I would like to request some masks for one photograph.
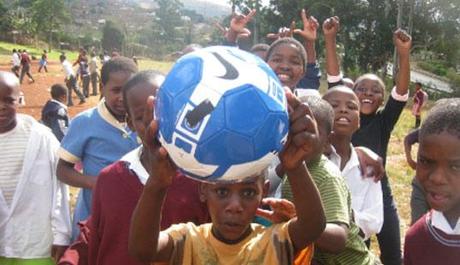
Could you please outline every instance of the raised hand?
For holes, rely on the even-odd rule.
[[[279,223],[288,221],[296,216],[296,209],[294,204],[290,201],[285,199],[273,198],[263,198],[262,201],[262,205],[268,205],[273,210],[266,210],[261,208],[257,208],[256,215],[264,218],[274,223]]]
[[[399,55],[409,55],[412,44],[412,39],[410,35],[405,31],[401,29],[397,29],[393,34],[393,41]]]
[[[283,169],[287,171],[298,168],[304,161],[309,161],[318,156],[321,152],[321,146],[316,122],[310,110],[307,105],[300,102],[289,89],[286,89],[286,95],[288,103],[290,123],[290,129],[287,141],[280,155],[280,159]]]
[[[338,16],[334,16],[329,18],[324,21],[322,27],[325,37],[331,37],[335,38],[340,28],[340,21]]]
[[[247,32],[246,24],[255,16],[257,10],[253,9],[246,15],[238,13],[235,13],[232,18],[230,22],[230,30],[235,32],[238,33],[242,33]]]
[[[278,32],[279,33],[269,33],[265,36],[269,39],[271,39],[275,40],[281,38],[288,37],[292,37],[294,33],[295,27],[295,21],[292,21],[290,26],[289,28],[285,27],[280,28]]]
[[[154,99],[152,96],[147,99],[147,104],[143,116],[143,121],[146,129],[143,144],[143,155],[147,156],[149,164],[147,169],[150,175],[145,187],[166,188],[171,185],[173,176],[176,174],[176,168],[174,164],[170,159],[166,149],[162,147],[157,137],[159,128],[159,124],[157,120],[153,119]]]
[[[311,16],[308,16],[307,12],[303,8],[301,12],[301,17],[303,25],[303,29],[295,29],[294,32],[295,34],[299,34],[304,40],[312,42],[315,42],[317,38],[317,30],[319,26],[319,24],[315,17]]]

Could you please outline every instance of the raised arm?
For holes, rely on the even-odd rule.
[[[145,154],[147,155],[149,161],[148,170],[150,176],[144,188],[139,201],[133,213],[129,238],[129,253],[141,261],[144,262],[156,261],[165,262],[169,261],[173,250],[173,243],[170,237],[166,234],[160,234],[161,212],[167,191],[172,182],[173,177],[176,173],[175,168],[170,160],[166,150],[162,147],[156,138],[158,130],[158,122],[152,118],[153,108],[153,97],[149,97],[147,107],[144,113],[144,120],[147,130],[145,139],[152,139],[151,141],[143,142]]]
[[[306,105],[301,103],[290,91],[286,91],[290,110],[290,119],[291,127],[286,145],[280,155],[280,159],[287,174],[292,189],[294,205],[297,211],[297,218],[293,219],[289,226],[289,233],[296,251],[300,251],[319,237],[324,229],[326,220],[320,196],[310,174],[303,161],[308,157],[317,156],[321,151],[318,132],[315,119]]]
[[[406,95],[408,91],[410,79],[410,50],[412,45],[411,36],[403,30],[399,29],[394,32],[393,37],[393,41],[397,51],[399,58],[399,70],[397,74],[396,86],[396,90],[397,94],[402,95]]]
[[[336,45],[336,37],[340,27],[339,18],[335,16],[325,20],[322,27],[324,35],[325,41],[326,66],[327,74],[330,76],[340,76],[340,68],[337,56]]]
[[[241,14],[234,14],[230,22],[230,28],[225,32],[225,36],[228,43],[235,43],[237,42],[238,38],[245,37],[249,37],[251,33],[246,27],[247,23],[255,16],[256,12],[255,10],[251,10],[247,15]]]

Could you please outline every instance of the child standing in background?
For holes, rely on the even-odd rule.
[[[416,82],[415,85],[415,93],[413,97],[413,102],[412,113],[415,117],[415,123],[414,128],[418,128],[420,126],[421,120],[421,111],[423,106],[424,106],[428,99],[428,94],[424,91],[422,89],[422,85],[420,82]]]
[[[57,168],[57,175],[60,180],[70,185],[81,188],[74,213],[73,226],[73,238],[77,237],[79,230],[76,224],[80,221],[87,219],[91,212],[91,194],[101,169],[118,160],[124,155],[138,146],[137,136],[128,128],[125,122],[126,112],[123,102],[122,88],[129,78],[137,72],[137,67],[131,59],[123,57],[119,57],[106,62],[101,71],[101,78],[103,98],[96,107],[87,110],[81,113],[71,121],[68,132],[62,141],[59,155],[60,159]],[[75,170],[74,165],[80,161],[84,167],[82,173]]]
[[[53,133],[60,142],[64,136],[67,132],[68,127],[69,123],[69,119],[67,111],[67,107],[65,104],[67,100],[68,95],[66,87],[60,84],[54,84],[51,88],[51,95],[52,99],[47,101],[45,105],[42,110],[42,122],[51,129]]]

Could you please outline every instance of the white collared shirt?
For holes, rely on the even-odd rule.
[[[137,148],[131,151],[125,155],[119,160],[123,161],[128,162],[128,168],[134,172],[138,177],[140,181],[143,185],[145,185],[149,177],[149,175],[147,171],[142,164],[140,158],[142,151],[143,147],[142,145]]]
[[[20,66],[21,61],[20,56],[18,53],[14,53],[12,56],[12,62],[13,66]]]
[[[454,228],[452,228],[442,212],[437,211],[433,209],[431,219],[432,226],[450,235],[460,235],[460,218],[458,219],[456,224]]]
[[[349,160],[341,171],[341,172],[350,191],[355,222],[365,235],[365,239],[367,239],[372,235],[380,232],[383,225],[383,198],[380,180],[376,183],[372,178],[366,178],[362,176],[358,156],[351,144],[351,155]],[[334,147],[331,146],[332,151],[330,157],[331,161],[340,168],[341,162],[341,158],[337,153]]]
[[[74,75],[74,71],[73,68],[69,61],[66,60],[62,62],[62,66],[66,77],[66,79],[68,79],[72,76],[76,76]]]

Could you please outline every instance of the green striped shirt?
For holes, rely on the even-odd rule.
[[[359,235],[359,229],[352,219],[351,200],[351,196],[344,180],[341,175],[340,170],[323,155],[319,160],[309,164],[307,167],[319,191],[323,204],[327,223],[338,223],[347,225],[349,227],[345,250],[338,254],[334,254],[323,252],[318,248],[315,248],[315,254],[314,259],[321,264],[354,265],[380,264],[378,260],[368,249],[363,240]],[[283,182],[282,191],[282,197],[292,201],[293,197],[289,183],[285,175]]]

